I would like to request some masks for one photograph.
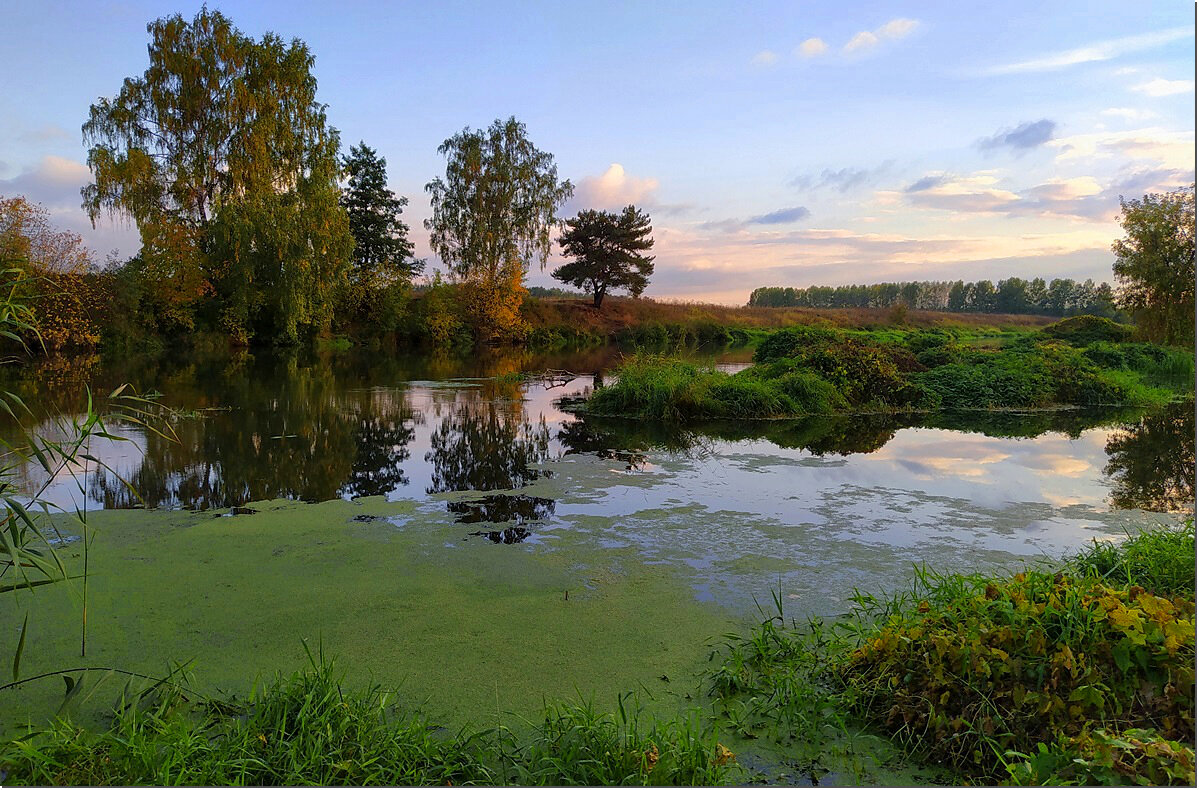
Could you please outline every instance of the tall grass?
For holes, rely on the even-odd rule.
[[[392,695],[375,686],[362,690],[345,690],[331,663],[319,658],[305,671],[279,678],[244,701],[195,699],[176,686],[164,686],[150,703],[120,705],[109,730],[93,734],[62,720],[47,729],[33,730],[0,746],[0,780],[9,785],[216,785],[223,786],[506,785],[703,785],[720,783],[733,766],[731,753],[717,743],[714,733],[695,717],[665,723],[643,721],[630,696],[621,699],[617,714],[601,714],[592,705],[558,705],[548,708],[543,719],[514,729],[502,726],[449,733],[405,709]]]

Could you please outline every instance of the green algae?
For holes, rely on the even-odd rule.
[[[643,564],[632,551],[564,552],[536,547],[498,547],[480,540],[463,540],[463,530],[412,503],[369,499],[308,504],[284,501],[251,504],[254,514],[219,517],[210,512],[140,510],[96,512],[89,517],[98,535],[91,548],[88,612],[88,656],[79,659],[79,585],[41,589],[0,612],[0,630],[13,635],[28,610],[31,626],[23,664],[25,675],[75,666],[109,666],[153,675],[164,673],[170,661],[191,661],[201,690],[245,694],[256,679],[301,668],[306,664],[305,642],[337,658],[350,683],[376,682],[400,687],[403,698],[446,724],[492,720],[499,712],[535,715],[547,700],[590,699],[605,708],[622,692],[639,689],[650,709],[677,712],[703,665],[705,640],[730,628],[729,616],[695,600],[688,585],[666,566]],[[4,727],[52,713],[62,689],[58,682],[37,681],[7,693],[2,715]],[[72,563],[80,561],[77,542],[62,551]],[[354,516],[381,516],[383,520],[355,521]]]

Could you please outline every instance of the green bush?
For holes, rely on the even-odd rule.
[[[1080,315],[1061,320],[1042,329],[1041,333],[1049,337],[1065,341],[1075,345],[1085,345],[1099,341],[1120,342],[1129,340],[1135,331],[1133,327],[1117,323],[1108,319],[1092,315]]]
[[[1028,754],[1011,752],[1005,759],[1010,782],[1017,785],[1036,786],[1048,785],[1105,786],[1149,785],[1156,786],[1196,786],[1195,751],[1193,746],[1163,738],[1153,730],[1133,729],[1113,734],[1101,729],[1072,736],[1061,736],[1051,744],[1040,743]]]

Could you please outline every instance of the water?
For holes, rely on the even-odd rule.
[[[632,550],[642,562],[676,568],[696,598],[744,615],[778,588],[801,614],[839,612],[854,589],[885,590],[904,584],[914,563],[955,571],[1012,567],[1024,561],[1056,557],[1093,539],[1111,540],[1193,506],[1194,410],[1185,404],[1151,416],[1127,411],[1016,414],[945,414],[921,418],[865,417],[709,424],[684,430],[629,420],[577,418],[570,409],[618,359],[617,351],[603,350],[576,355],[485,355],[462,359],[387,354],[212,356],[45,372],[16,386],[34,401],[52,404],[41,431],[54,434],[56,420],[73,413],[82,381],[103,392],[125,381],[192,415],[173,423],[177,442],[131,425],[113,429],[127,441],[95,441],[90,452],[103,463],[47,483],[46,498],[104,510],[140,507],[208,511],[282,498],[315,502],[373,496],[414,504],[410,515],[365,521],[368,529],[426,531],[432,550],[450,552],[461,542],[484,542],[498,551],[601,553]],[[575,378],[520,382],[496,376],[551,368],[576,372]],[[746,351],[704,356],[732,371],[747,363]],[[27,469],[30,484],[46,482]]]

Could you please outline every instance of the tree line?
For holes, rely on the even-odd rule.
[[[1030,280],[1013,277],[994,282],[990,280],[968,281],[913,281],[841,286],[813,286],[805,288],[777,287],[760,287],[752,292],[748,303],[750,307],[882,308],[903,305],[911,309],[938,311],[1066,316],[1086,314],[1114,317],[1118,314],[1113,288],[1106,282],[1095,283],[1090,279],[1080,282],[1067,278],[1052,279],[1034,278]]]

